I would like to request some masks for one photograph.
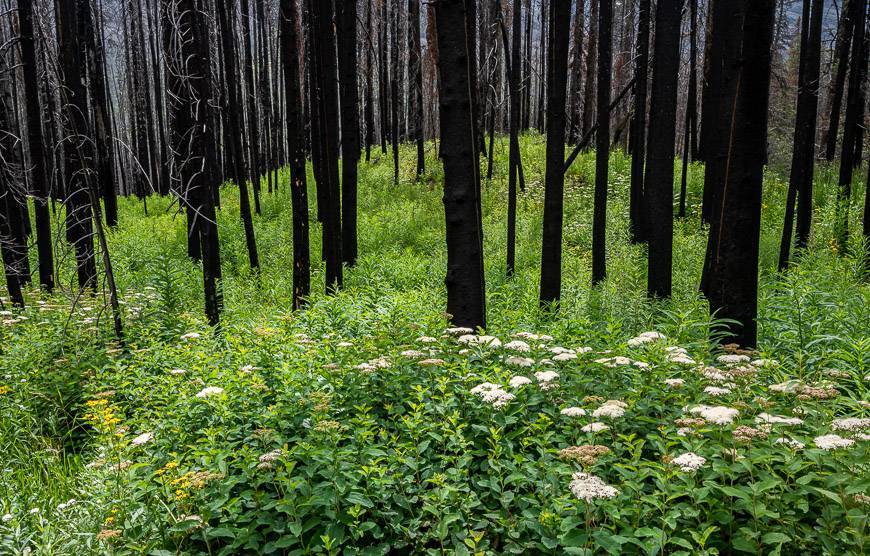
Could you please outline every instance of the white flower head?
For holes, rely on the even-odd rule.
[[[180,338],[182,340],[187,341],[191,341],[199,339],[201,336],[199,333],[195,332],[184,333]]]
[[[554,381],[558,379],[559,375],[556,371],[550,370],[540,371],[534,373],[535,377],[539,383],[549,383]]]
[[[210,386],[202,389],[201,391],[196,394],[196,398],[206,398],[218,395],[223,394],[224,390],[223,388],[214,386]]]
[[[764,413],[760,413],[755,419],[756,423],[778,424],[789,425],[798,425],[803,424],[803,420],[796,417],[786,417]]]
[[[727,388],[723,388],[712,386],[708,386],[704,388],[704,392],[712,396],[717,397],[726,395],[731,393],[731,390]]]
[[[805,444],[797,440],[784,437],[780,437],[782,438],[778,438],[773,442],[776,444],[782,444],[787,446],[793,449],[799,450],[804,448]]]
[[[560,414],[567,417],[578,417],[586,415],[586,411],[582,408],[578,407],[569,407],[561,410]]]
[[[473,329],[466,327],[453,327],[447,328],[444,332],[449,335],[456,336],[460,336],[469,334],[473,334]]]
[[[572,360],[577,359],[576,353],[572,352],[565,352],[554,355],[552,359],[557,362],[564,362]]]
[[[593,422],[581,428],[581,432],[594,433],[601,432],[609,429],[610,427],[603,423],[599,422]]]
[[[184,369],[178,368],[174,369],[172,369],[168,372],[172,375],[178,376],[186,374],[188,372]]]
[[[534,359],[526,357],[518,356],[510,356],[505,359],[505,362],[507,365],[521,367],[530,367],[534,365]]]
[[[520,388],[533,382],[528,378],[524,376],[517,375],[512,377],[509,382],[509,385],[514,388]]]
[[[592,416],[596,418],[607,418],[614,419],[622,417],[625,413],[624,404],[617,403],[617,400],[612,400],[605,403],[595,410],[593,411]]]
[[[683,386],[685,382],[683,379],[677,378],[672,378],[670,379],[665,379],[664,384],[670,388],[678,388]]]
[[[855,441],[851,439],[843,438],[835,434],[826,435],[815,437],[813,440],[817,447],[823,450],[827,451],[836,449],[849,447],[855,443]]]
[[[435,343],[438,341],[436,338],[428,336],[421,336],[417,338],[417,342],[422,343]]]
[[[131,441],[131,445],[136,446],[140,446],[145,444],[149,442],[154,438],[154,434],[151,432],[148,432],[141,434],[136,437]]]
[[[678,466],[683,472],[693,472],[701,468],[706,463],[706,459],[692,452],[687,452],[673,459],[672,463]]]
[[[729,354],[725,354],[717,357],[716,361],[722,364],[729,365],[738,365],[744,363],[748,363],[752,360],[748,355]]]
[[[739,414],[739,410],[732,408],[721,406],[714,406],[698,405],[689,409],[689,413],[699,415],[707,421],[717,424],[724,425],[732,423]]]
[[[14,517],[12,514],[9,513],[5,513],[0,519],[5,523],[10,521],[15,518]]]
[[[870,418],[862,418],[848,417],[850,418],[833,419],[831,426],[833,430],[838,430],[854,432],[861,431],[870,427]]]
[[[573,474],[569,487],[572,493],[579,499],[583,500],[587,503],[595,499],[605,499],[617,497],[619,493],[617,489],[607,484],[600,478],[594,475],[582,472],[578,472]]]
[[[503,345],[504,349],[513,351],[522,352],[530,352],[530,347],[528,343],[524,341],[520,340],[513,340]]]

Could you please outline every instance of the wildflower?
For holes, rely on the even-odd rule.
[[[29,513],[32,515],[35,515],[39,513],[40,513],[40,509],[36,507],[29,509]]]
[[[843,438],[835,434],[832,434],[815,437],[813,440],[817,447],[826,451],[848,447],[854,444],[855,441],[851,439]]]
[[[774,424],[793,425],[798,425],[803,424],[803,420],[796,417],[784,417],[765,413],[761,413],[756,417],[755,422],[758,423]]]
[[[418,364],[422,366],[434,366],[446,364],[444,360],[439,358],[429,358],[418,361]]]
[[[734,429],[733,434],[735,441],[740,442],[749,443],[756,439],[764,439],[768,436],[766,432],[757,428],[746,426],[739,426]]]
[[[107,529],[103,529],[98,533],[96,537],[98,541],[103,541],[118,537],[122,534],[122,530]]]
[[[560,413],[561,415],[569,417],[577,417],[586,415],[586,411],[584,409],[577,407],[569,407],[561,410]]]
[[[514,388],[519,388],[526,385],[530,384],[532,381],[528,378],[524,376],[518,376],[514,376],[509,380],[509,385]]]
[[[419,336],[416,341],[422,343],[435,343],[438,341],[436,338],[428,336]]]
[[[603,498],[604,499],[616,497],[619,493],[617,489],[607,484],[600,478],[594,475],[581,472],[577,472],[572,475],[572,480],[569,486],[572,493],[579,499],[583,500],[587,503],[595,499]]]
[[[790,438],[783,437],[775,439],[774,444],[783,444],[791,448],[796,449],[802,449],[806,446],[801,442]]]
[[[857,504],[866,505],[870,505],[870,496],[863,494],[855,494],[852,498]]]
[[[706,459],[692,452],[687,452],[673,459],[671,463],[678,466],[683,472],[693,472],[701,468],[706,463]]]
[[[679,427],[686,428],[698,428],[703,426],[706,424],[706,420],[702,418],[677,418],[674,423]]]
[[[4,395],[10,392],[10,387],[6,385],[0,385],[0,395]]]
[[[482,335],[477,337],[476,342],[472,342],[486,347],[499,347],[503,344],[497,337],[493,336],[486,335]]]
[[[496,408],[500,408],[506,405],[516,397],[514,395],[504,390],[498,385],[488,382],[484,382],[472,388],[471,393],[479,398],[485,403],[489,404]]]
[[[596,418],[604,417],[614,419],[624,416],[626,404],[617,400],[609,400],[594,411],[593,410],[592,416]]]
[[[732,354],[723,354],[716,358],[717,362],[728,365],[736,365],[742,363],[748,363],[752,360],[748,355]]]
[[[591,404],[604,402],[604,398],[603,398],[599,396],[587,396],[583,398],[582,403],[587,404]]]
[[[869,428],[870,428],[870,418],[859,418],[849,417],[851,418],[833,419],[831,426],[833,430],[839,430],[855,432]]]
[[[445,329],[444,333],[450,335],[455,336],[459,336],[471,334],[474,332],[471,328],[463,327],[453,327]]]
[[[0,520],[5,523],[10,521],[15,518],[14,517],[12,514],[8,513],[5,513]]]
[[[505,359],[505,363],[508,365],[522,367],[529,367],[534,365],[534,359],[526,357],[514,356],[510,356]]]
[[[559,378],[559,374],[555,371],[549,370],[544,371],[539,371],[534,374],[538,382],[545,383],[551,382]]]
[[[645,344],[665,339],[665,336],[659,332],[655,331],[651,331],[642,333],[636,337],[632,338],[628,341],[628,347],[638,347]]]
[[[825,386],[802,386],[798,392],[798,399],[803,400],[817,399],[818,400],[826,400],[835,398],[839,396],[839,392],[836,388]]]
[[[530,347],[528,343],[524,341],[520,340],[513,340],[503,345],[504,349],[509,350],[520,352],[530,352]]]
[[[664,384],[671,388],[677,388],[682,387],[685,383],[683,379],[677,378],[665,379]]]
[[[618,366],[622,366],[631,365],[632,361],[629,358],[621,356],[617,356],[612,358],[603,358],[595,360],[596,363],[600,363],[607,367],[613,368]]]
[[[588,353],[592,351],[592,347],[581,346],[577,348],[574,351],[579,354],[583,354]]]
[[[284,453],[282,449],[276,449],[259,456],[258,461],[262,463],[266,462],[270,463],[276,461],[281,457],[282,457]]]
[[[774,359],[756,359],[751,361],[751,365],[755,367],[775,367],[779,365],[778,361]]]
[[[401,357],[412,358],[423,358],[426,354],[418,350],[405,350],[400,353]]]
[[[559,455],[560,459],[571,461],[576,461],[585,466],[590,466],[596,463],[598,458],[611,452],[607,446],[599,445],[582,445],[568,447],[560,450]]]
[[[601,432],[609,429],[610,427],[600,422],[593,422],[581,428],[581,432],[594,433]]]
[[[714,367],[706,367],[702,373],[704,377],[712,381],[717,382],[723,382],[729,379],[727,376]]]
[[[169,371],[170,374],[178,376],[186,374],[187,371],[184,369],[177,368]]]
[[[713,406],[699,405],[689,409],[689,413],[699,415],[706,420],[713,423],[723,425],[730,424],[739,414],[739,410],[723,406]]]
[[[704,392],[708,394],[716,397],[726,395],[731,393],[731,390],[727,388],[723,388],[712,386],[708,386],[704,388]]]
[[[576,353],[572,352],[566,352],[560,353],[555,355],[552,359],[557,362],[564,362],[572,360],[577,359]]]
[[[141,434],[135,438],[131,441],[131,445],[136,446],[140,446],[145,444],[149,442],[153,439],[154,435],[152,432],[148,432]]]
[[[574,353],[573,350],[559,346],[555,346],[548,349],[549,352],[555,355],[563,354],[568,353]]]
[[[191,332],[184,334],[179,338],[182,340],[187,341],[191,341],[199,339],[201,336],[199,333],[195,332]]]
[[[847,379],[851,378],[851,374],[845,371],[838,370],[834,369],[825,369],[824,372],[825,375],[837,379]]]
[[[342,348],[348,348],[353,346],[353,343],[349,341],[341,341],[336,344],[337,347]]]
[[[204,388],[199,392],[196,395],[197,398],[207,398],[213,396],[222,394],[224,391],[224,389],[220,387],[212,386]]]

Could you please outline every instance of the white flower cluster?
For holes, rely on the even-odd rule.
[[[804,448],[805,444],[797,440],[789,438],[782,437],[777,439],[773,442],[776,444],[783,444],[793,449],[799,450]]]
[[[140,446],[145,444],[149,442],[154,438],[154,434],[151,432],[148,432],[141,434],[136,437],[131,441],[131,445],[136,446]]]
[[[549,370],[544,371],[539,371],[535,373],[535,377],[538,382],[539,386],[542,390],[550,390],[558,387],[557,379],[559,378],[559,374],[555,371]]]
[[[529,367],[533,366],[535,362],[533,358],[518,356],[510,356],[505,359],[505,364],[512,366],[523,367]]]
[[[723,406],[714,406],[698,405],[688,409],[691,414],[699,415],[707,421],[717,424],[724,425],[732,423],[739,414],[739,410]]]
[[[592,416],[596,418],[605,418],[616,419],[622,417],[625,413],[625,409],[628,405],[623,402],[618,400],[609,400],[593,411]]]
[[[861,431],[870,427],[870,418],[857,418],[852,417],[833,420],[831,426],[833,430],[838,430],[854,432]]]
[[[531,384],[532,381],[528,378],[520,375],[516,375],[510,379],[509,384],[512,388],[520,388],[526,385]]]
[[[673,459],[672,463],[678,466],[683,472],[693,472],[701,468],[706,462],[705,458],[692,452],[687,452]]]
[[[512,336],[515,338],[520,338],[525,340],[538,341],[552,341],[553,337],[549,335],[542,334],[538,334],[524,331],[520,331],[513,334]]]
[[[670,388],[677,388],[682,387],[685,383],[684,379],[676,378],[670,379],[665,379],[664,384]]]
[[[603,423],[599,422],[593,422],[588,424],[581,428],[581,432],[594,433],[601,432],[609,429],[610,427]]]
[[[826,435],[815,437],[813,440],[817,447],[823,450],[827,451],[836,449],[849,447],[855,443],[855,441],[851,439],[843,438],[835,434]]]
[[[522,352],[529,352],[531,348],[527,342],[520,340],[513,340],[503,345],[504,349],[513,351]]]
[[[568,407],[561,410],[560,414],[567,417],[578,417],[586,415],[586,411],[582,408],[578,407]]]
[[[717,357],[716,361],[722,364],[729,365],[738,365],[744,363],[748,363],[752,360],[748,355],[728,354],[724,354]]]
[[[456,340],[460,343],[468,345],[473,345],[487,347],[498,347],[502,345],[501,341],[496,336],[468,334],[463,334]]]
[[[501,408],[507,405],[515,396],[501,388],[500,386],[489,382],[484,382],[471,389],[471,393],[479,398],[485,403],[492,405],[495,408]]]
[[[698,363],[688,355],[688,351],[684,348],[675,346],[671,346],[665,349],[668,353],[666,360],[670,362],[682,365],[692,366]]]
[[[445,329],[444,333],[448,335],[455,336],[460,336],[469,334],[473,334],[473,329],[466,327],[453,327]]]
[[[206,398],[222,394],[225,390],[223,388],[214,386],[204,387],[200,392],[199,391],[196,395],[197,398]]]
[[[708,386],[704,388],[704,393],[708,394],[715,397],[723,396],[731,393],[731,390],[728,388],[724,388],[713,386]]]
[[[799,425],[803,424],[803,420],[796,417],[786,417],[764,413],[760,413],[755,419],[756,423],[776,424],[791,425]]]
[[[195,332],[191,332],[181,335],[180,339],[184,341],[191,341],[199,339],[201,336],[199,333]]]
[[[627,345],[630,347],[638,347],[645,344],[665,339],[665,335],[656,331],[648,331],[628,340]]]
[[[604,499],[613,498],[619,495],[619,491],[614,487],[607,484],[600,478],[594,475],[582,472],[577,472],[572,475],[572,480],[569,486],[572,493],[579,499],[589,502],[595,499]]]

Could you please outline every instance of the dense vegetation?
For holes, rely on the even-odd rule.
[[[561,310],[556,314],[539,308],[538,288],[544,169],[544,138],[532,133],[521,138],[527,189],[519,197],[516,274],[508,280],[504,272],[507,140],[497,144],[496,179],[484,183],[483,208],[488,299],[488,334],[500,340],[446,332],[441,176],[433,144],[427,144],[427,172],[415,183],[412,151],[402,152],[402,183],[394,186],[392,162],[386,156],[360,166],[359,263],[345,274],[344,289],[332,296],[315,293],[306,309],[292,313],[291,210],[285,172],[277,193],[262,198],[262,215],[254,218],[263,265],[258,274],[248,267],[236,188],[224,188],[219,219],[225,310],[219,330],[210,329],[201,310],[202,269],[187,258],[186,224],[168,198],[150,198],[148,216],[134,199],[120,199],[120,223],[108,238],[123,306],[126,345],[119,349],[102,298],[27,293],[27,309],[3,312],[0,342],[0,552],[150,554],[621,553],[867,553],[870,355],[870,291],[862,278],[860,235],[844,257],[834,252],[836,176],[833,166],[816,170],[814,242],[784,274],[776,271],[786,184],[780,174],[766,174],[762,218],[758,354],[722,350],[714,341],[727,322],[712,321],[697,290],[707,233],[699,222],[703,167],[693,164],[689,174],[689,216],[674,223],[674,298],[650,302],[645,295],[646,249],[629,241],[628,210],[630,160],[619,151],[611,154],[607,281],[590,290],[591,202],[595,157],[585,152],[567,174]],[[74,280],[72,261],[64,260],[61,278]],[[314,227],[311,252],[320,254],[319,227]],[[322,282],[322,263],[315,256],[313,281]],[[856,225],[862,203],[856,200],[850,220]]]

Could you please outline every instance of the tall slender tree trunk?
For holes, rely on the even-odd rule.
[[[417,151],[417,177],[422,176],[425,170],[424,132],[423,121],[424,117],[423,96],[423,83],[421,45],[420,12],[419,0],[408,0],[409,40],[409,56],[410,110],[409,118],[411,123],[411,134],[416,143]]]
[[[631,231],[631,238],[633,242],[641,242],[646,241],[646,237],[644,221],[644,173],[646,149],[646,134],[647,120],[646,116],[648,80],[650,18],[651,18],[651,0],[640,0],[639,5],[637,41],[635,63],[634,127],[631,167],[630,202],[629,212]]]
[[[599,0],[590,0],[589,26],[590,26],[586,59],[586,79],[584,84],[583,105],[582,132],[583,136],[587,135],[593,127],[593,120],[594,114],[593,109],[595,105],[595,79],[597,63],[598,37],[598,12]]]
[[[803,0],[803,27],[801,36],[799,81],[796,117],[788,195],[783,234],[780,249],[779,270],[783,271],[788,267],[794,222],[795,202],[798,201],[797,234],[796,247],[804,249],[808,243],[813,209],[812,193],[815,150],[816,124],[821,55],[821,40],[824,4],[823,0]]]
[[[366,70],[365,79],[365,126],[366,130],[365,137],[365,159],[367,163],[370,162],[371,154],[371,149],[374,139],[374,99],[372,81],[375,75],[376,70],[373,66],[373,37],[374,29],[372,23],[372,12],[374,11],[373,0],[364,0],[366,7],[366,17],[365,66]]]
[[[546,129],[547,133],[542,253],[540,288],[540,301],[543,306],[557,305],[560,299],[563,213],[564,165],[565,153],[566,105],[568,58],[571,12],[571,0],[551,0],[549,18],[551,28],[547,67],[549,74],[547,78],[548,88]]]
[[[644,202],[647,214],[648,266],[648,296],[652,298],[669,298],[672,290],[672,259],[674,166],[680,38],[680,0],[658,0],[656,6],[652,88],[651,95],[649,140],[647,148],[648,157],[644,185]]]
[[[216,7],[220,28],[221,46],[223,51],[224,71],[226,86],[227,102],[224,106],[228,119],[225,124],[229,130],[228,134],[233,146],[233,176],[239,188],[240,194],[240,215],[243,225],[250,267],[256,271],[260,266],[254,231],[244,163],[244,148],[242,142],[243,127],[239,111],[242,105],[241,88],[237,82],[238,71],[234,35],[235,26],[232,19],[233,5],[226,0],[217,0]]]
[[[513,275],[515,269],[516,249],[516,241],[517,181],[520,165],[520,149],[518,137],[520,124],[521,108],[520,88],[521,70],[521,53],[522,0],[514,0],[513,4],[512,27],[512,52],[508,71],[509,77],[510,114],[509,131],[510,136],[509,153],[508,206],[507,223],[507,266],[506,271],[508,276]]]
[[[687,179],[689,159],[696,160],[698,151],[697,136],[697,73],[696,69],[697,51],[697,0],[689,0],[690,33],[688,86],[686,107],[682,166],[678,217],[686,218],[687,186]]]
[[[839,253],[848,252],[848,239],[849,233],[848,224],[852,192],[851,184],[855,165],[853,158],[855,150],[855,139],[858,134],[858,128],[862,123],[858,119],[862,111],[861,102],[861,90],[864,71],[859,62],[862,57],[864,34],[864,17],[868,0],[851,0],[850,6],[853,10],[850,16],[853,27],[848,86],[842,138],[837,201],[837,219],[835,239]]]
[[[598,47],[597,112],[596,163],[592,238],[592,284],[597,284],[606,278],[606,218],[610,137],[610,100],[612,53],[612,38],[611,34],[612,18],[612,0],[599,0],[598,25]]]
[[[575,10],[573,19],[572,46],[570,68],[570,91],[568,99],[570,116],[569,135],[568,141],[572,144],[576,144],[579,140],[582,127],[582,88],[583,66],[582,62],[584,29],[584,0],[575,0]]]
[[[391,28],[391,62],[390,80],[391,102],[391,129],[392,147],[394,167],[394,184],[399,183],[399,104],[399,4],[400,0],[391,0],[390,22]]]
[[[22,262],[26,253],[27,242],[22,240],[24,235],[21,223],[20,201],[17,197],[16,189],[21,190],[20,185],[13,183],[16,167],[14,161],[17,157],[15,150],[15,109],[13,99],[15,92],[13,81],[13,68],[8,62],[9,56],[0,56],[0,158],[4,163],[0,168],[0,256],[3,264],[7,290],[12,305],[23,308],[25,303],[21,286],[25,283],[25,271]]]
[[[323,254],[326,265],[325,279],[327,293],[341,288],[343,283],[340,185],[338,163],[338,94],[336,52],[336,38],[334,24],[334,11],[332,2],[312,2],[311,23],[311,30],[314,37],[312,55],[314,63],[315,94],[312,100],[312,110],[318,113],[320,148],[322,159],[322,175],[318,188],[323,188],[325,200],[322,238]]]
[[[763,169],[766,149],[772,39],[776,4],[775,0],[741,0],[737,16],[743,23],[741,32],[726,39],[731,42],[742,42],[742,50],[738,45],[739,59],[726,53],[725,64],[737,63],[736,87],[732,96],[722,99],[734,106],[733,115],[720,109],[718,117],[724,120],[719,126],[728,129],[719,142],[726,153],[727,172],[720,175],[723,182],[721,194],[716,196],[711,225],[711,241],[708,245],[709,270],[707,294],[711,311],[716,317],[737,321],[732,327],[730,340],[744,347],[755,347],[757,335],[757,299],[759,246]]]
[[[36,227],[39,279],[41,287],[47,292],[52,292],[54,287],[54,259],[51,232],[51,222],[48,207],[49,185],[46,169],[48,162],[45,151],[40,114],[39,92],[37,78],[38,70],[36,58],[35,36],[33,22],[33,2],[29,0],[18,0],[18,13],[20,29],[25,98],[27,98],[26,111],[28,126],[28,144],[32,171],[31,179]],[[107,201],[107,219],[109,206]]]
[[[447,275],[445,281],[447,292],[447,311],[456,326],[485,327],[486,321],[482,230],[480,226],[479,170],[472,105],[473,101],[472,84],[475,78],[471,70],[468,34],[468,0],[436,0],[435,9],[439,57],[440,89],[441,155],[444,166],[444,194],[447,252]]]
[[[357,61],[357,0],[346,0],[336,3],[338,31],[338,46],[341,106],[341,151],[342,159],[341,208],[342,256],[344,262],[351,266],[356,263],[357,255],[357,172],[360,150]]]
[[[306,163],[302,130],[301,90],[299,80],[299,60],[297,26],[299,19],[295,0],[281,0],[281,24],[280,28],[284,81],[287,109],[287,131],[293,223],[293,308],[297,309],[301,307],[310,293],[310,262],[309,229],[306,174]]]
[[[849,62],[849,55],[854,29],[854,15],[857,11],[854,6],[861,0],[843,0],[840,19],[839,20],[834,55],[835,70],[828,94],[829,114],[828,125],[823,142],[825,146],[825,159],[830,162],[834,159],[836,148],[844,90]]]
[[[241,21],[244,56],[239,57],[245,59],[243,76],[245,88],[247,95],[243,98],[244,102],[237,108],[241,110],[243,106],[247,108],[248,147],[250,166],[250,179],[253,191],[255,214],[261,214],[260,200],[261,184],[260,178],[263,174],[260,157],[260,137],[257,112],[257,93],[254,87],[255,82],[254,71],[253,51],[252,47],[249,4],[249,0],[241,0]]]

